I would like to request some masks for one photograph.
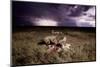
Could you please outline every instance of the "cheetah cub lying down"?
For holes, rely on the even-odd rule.
[[[66,36],[54,35],[50,35],[52,36],[47,36],[42,39],[38,44],[43,44],[47,46],[48,48],[47,52],[50,52],[48,53],[53,52],[59,52],[63,50],[65,51],[70,50],[70,48],[71,44],[68,44],[67,41],[67,37]]]

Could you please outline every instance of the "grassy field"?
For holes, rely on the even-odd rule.
[[[96,59],[96,35],[95,31],[89,31],[85,29],[87,31],[84,31],[84,29],[80,29],[78,30],[70,28],[66,29],[68,28],[59,28],[61,29],[55,28],[54,29],[52,28],[36,28],[26,29],[22,28],[24,29],[20,29],[16,31],[16,29],[12,34],[12,63],[15,65],[21,65],[38,64],[46,64],[57,63],[78,62],[83,61],[81,62],[86,61],[95,61]],[[38,42],[43,38],[46,36],[51,35],[51,31],[52,29],[55,30],[55,31],[59,31],[64,33],[65,36],[66,34],[67,40],[67,41],[70,45],[71,43],[70,50],[66,51],[62,51],[58,53],[53,52],[49,54],[47,52],[47,47],[44,45],[38,45]]]

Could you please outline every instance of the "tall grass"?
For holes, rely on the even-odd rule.
[[[57,52],[48,53],[47,50],[47,46],[43,45],[38,45],[37,43],[44,37],[48,35],[52,35],[50,34],[50,30],[42,31],[38,31],[38,30],[36,31],[28,31],[20,32],[22,31],[18,32],[13,32],[12,41],[12,61],[14,65],[20,65],[35,64],[46,64],[57,63],[72,62],[87,61],[95,61],[96,59],[96,50],[95,37],[95,33],[84,32],[74,31],[69,31],[65,30],[61,31],[67,36],[67,42],[71,44],[70,50],[66,51],[63,50],[60,52],[59,53]]]

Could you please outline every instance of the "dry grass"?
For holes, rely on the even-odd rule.
[[[43,38],[48,35],[51,35],[50,31],[52,30],[36,30],[34,29],[30,31],[25,30],[27,31],[25,31],[13,32],[12,39],[12,61],[14,65],[21,65],[36,64],[40,64],[57,63],[72,62],[88,61],[95,61],[96,59],[96,45],[95,36],[95,32],[91,32],[77,31],[71,31],[66,29],[62,30],[58,30],[56,31],[60,31],[64,33],[67,37],[67,42],[71,44],[71,49],[67,51],[62,51],[58,53],[53,52],[49,54],[47,52],[47,47],[44,45],[39,45],[37,44],[39,40]]]

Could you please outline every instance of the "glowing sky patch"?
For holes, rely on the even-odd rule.
[[[35,25],[40,26],[57,26],[57,23],[59,23],[55,21],[50,19],[44,18],[37,18],[34,23]]]
[[[81,15],[76,17],[69,17],[72,19],[76,21],[77,22],[75,22],[77,26],[82,27],[95,27],[95,7],[90,8],[88,11],[82,13],[85,13],[85,15]]]

